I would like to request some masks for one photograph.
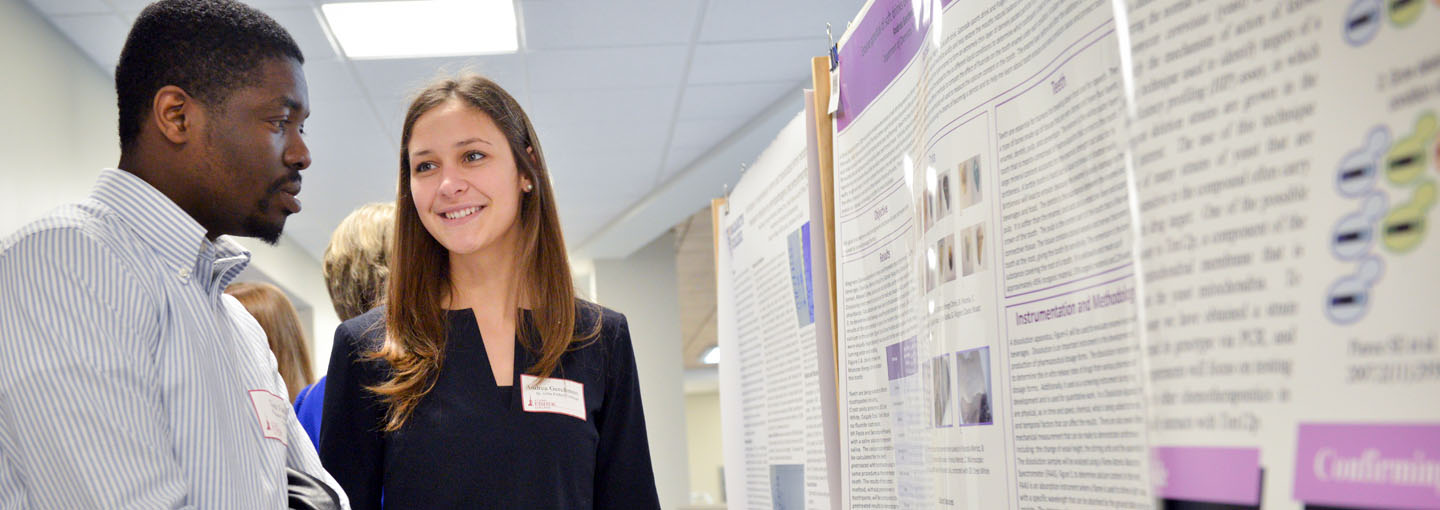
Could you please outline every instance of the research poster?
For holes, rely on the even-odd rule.
[[[1440,300],[1440,244],[1428,238],[1437,178],[1437,115],[1440,111],[1440,2],[1380,1],[1198,2],[1133,2],[1128,17],[1134,74],[1133,153],[1140,215],[1151,442],[1156,453],[1155,486],[1163,500],[1221,503],[1237,508],[1440,508],[1440,320],[1434,311]]]
[[[834,453],[827,447],[826,438],[834,439],[834,357],[827,288],[822,247],[815,245],[819,202],[818,181],[810,163],[806,115],[796,116],[750,167],[716,213],[718,311],[717,330],[721,352],[720,375],[728,509],[827,510],[839,507],[831,490]]]
[[[946,5],[874,0],[839,46],[840,93],[835,148],[839,386],[845,502],[848,508],[1146,508],[1150,507],[1140,342],[1136,308],[1135,220],[1130,206],[1123,154],[1126,120],[1120,46],[1109,4],[1096,2],[953,2]]]
[[[1326,1],[926,2],[871,0],[839,43],[834,154],[840,500],[844,508],[1151,508],[1206,504],[1238,509],[1440,508],[1440,322],[1431,310],[1440,300],[1440,248],[1426,240],[1440,171],[1436,113],[1440,113],[1440,1]]]

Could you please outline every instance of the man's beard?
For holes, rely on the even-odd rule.
[[[257,202],[255,207],[256,214],[249,215],[242,221],[242,227],[248,237],[255,237],[271,245],[276,245],[283,231],[285,220],[288,216],[288,213],[277,222],[272,223],[266,221],[264,212],[271,210],[271,198],[276,196],[281,187],[292,181],[301,181],[299,171],[293,171],[290,175],[276,180],[267,188],[265,197]]]
[[[283,231],[285,218],[283,218],[278,222],[267,222],[261,215],[249,215],[243,220],[242,225],[246,237],[252,237],[257,238],[271,245],[276,245]],[[267,210],[270,202],[268,198],[262,200],[256,205],[263,210]]]

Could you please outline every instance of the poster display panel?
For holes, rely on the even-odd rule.
[[[1440,295],[1440,249],[1426,239],[1434,208],[1440,92],[1440,3],[1414,1],[1292,2],[1200,1],[919,2],[872,0],[840,43],[834,149],[837,348],[842,498],[846,508],[1186,508],[1438,508],[1440,504],[1440,325],[1427,311]]]
[[[718,309],[717,330],[722,359],[720,365],[728,508],[743,509],[832,510],[831,486],[833,450],[834,427],[833,354],[823,252],[817,250],[814,231],[819,197],[807,137],[807,117],[798,114],[749,168],[716,215]]]

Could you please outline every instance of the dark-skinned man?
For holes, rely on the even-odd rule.
[[[0,457],[0,508],[285,508],[296,485],[307,485],[343,508],[348,506],[294,417],[261,328],[223,288],[249,263],[249,253],[222,235],[245,236],[276,242],[289,215],[299,211],[300,172],[311,164],[301,127],[309,113],[302,52],[287,32],[271,18],[247,6],[227,0],[163,0],[140,12],[127,38],[115,73],[122,155],[117,169],[104,169],[87,200],[58,209],[0,242]]]

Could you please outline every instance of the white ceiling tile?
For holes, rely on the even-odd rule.
[[[54,16],[50,18],[60,30],[65,34],[108,74],[113,74],[122,46],[130,28],[115,14],[96,15]]]
[[[307,61],[303,67],[311,100],[315,102],[318,98],[335,99],[347,99],[362,98],[363,94],[349,72],[344,62],[333,60],[322,60],[320,61]]]
[[[600,150],[608,150],[638,152],[657,152],[664,143],[669,128],[668,123],[657,121],[604,125],[606,124],[572,123],[543,125],[537,123],[537,133],[547,154],[576,151],[585,152]]]
[[[398,162],[396,150],[368,104],[361,98],[346,99],[323,97],[312,97],[312,114],[306,122],[306,139],[316,165],[326,164],[330,161],[343,161],[349,169],[346,173],[363,168],[382,168],[387,175]]]
[[[713,146],[740,127],[745,124],[748,119],[744,117],[680,120],[676,122],[675,131],[671,142],[671,146]]]
[[[834,38],[838,40],[843,33],[847,22],[852,20],[864,4],[865,0],[788,0],[779,2],[754,0],[727,0],[709,2],[700,35],[700,42],[739,41],[763,39],[825,38],[826,22],[831,23]]]
[[[543,131],[551,126],[570,124],[582,126],[588,129],[623,129],[627,126],[643,123],[668,123],[673,113],[677,88],[663,87],[657,88],[593,89],[556,92],[535,92],[531,94],[532,105],[528,112],[538,129]]]
[[[822,37],[808,39],[744,43],[722,43],[697,45],[693,59],[688,84],[713,84],[792,80],[798,82],[810,75],[810,58],[827,54],[826,38]]]
[[[628,0],[597,2],[574,0],[532,0],[519,3],[524,24],[524,39],[526,49],[547,49],[616,46],[688,44],[691,40],[700,1],[694,0]]]
[[[90,14],[102,14],[111,13],[111,7],[103,0],[29,0],[30,4],[42,13],[52,16],[59,15]]]
[[[298,240],[317,242],[314,246],[307,244],[306,248],[319,256],[332,230],[353,209],[364,203],[393,200],[398,163],[398,156],[391,143],[382,133],[378,122],[363,99],[338,99],[312,96],[312,115],[306,123],[307,141],[313,161],[311,167],[303,172],[304,182],[300,198],[305,208],[287,222],[287,233]]]
[[[648,188],[617,189],[612,193],[598,194],[585,200],[579,200],[565,196],[557,190],[556,202],[564,234],[570,247],[577,246],[599,230],[610,223],[648,192]]]
[[[653,188],[653,180],[659,164],[659,150],[648,152],[598,150],[552,157],[547,151],[547,160],[566,237],[572,245],[577,245],[644,196]]]
[[[672,144],[666,157],[664,165],[665,169],[662,173],[659,180],[656,184],[662,183],[681,170],[687,167],[697,159],[710,150],[713,145],[676,145]]]
[[[614,48],[536,51],[527,54],[531,91],[564,90],[568,89],[670,86],[679,85],[683,79],[684,64],[689,55],[688,47],[681,45]]]
[[[406,111],[412,99],[408,97],[386,97],[374,99],[375,108],[380,118],[382,132],[391,140],[398,144]]]
[[[301,49],[308,62],[323,60],[335,59],[337,55],[322,27],[313,7],[305,8],[273,8],[264,10],[288,31]]]
[[[612,200],[616,197],[649,191],[660,163],[658,151],[640,153],[626,150],[594,150],[592,151],[551,154],[547,151],[547,163],[556,189],[564,198],[584,202],[594,199]]]
[[[411,59],[355,60],[354,64],[362,82],[371,97],[409,97],[437,78],[450,77],[463,72],[475,72],[490,78],[519,99],[525,89],[524,57],[517,55],[504,55]]]
[[[695,85],[686,88],[678,114],[679,119],[703,119],[745,117],[753,116],[760,109],[776,101],[783,94],[791,93],[801,94],[800,82],[787,80],[778,82],[714,85]]]

